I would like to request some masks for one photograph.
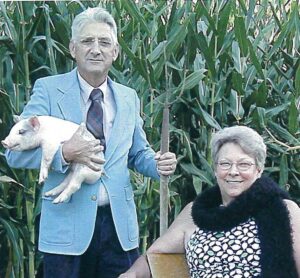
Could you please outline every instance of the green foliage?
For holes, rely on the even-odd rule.
[[[268,157],[265,172],[287,189],[296,201],[300,202],[300,131],[299,127],[300,89],[300,22],[298,2],[290,0],[254,1],[215,0],[211,1],[118,0],[108,1],[19,1],[0,2],[0,90],[0,134],[3,139],[12,124],[12,113],[20,113],[28,100],[33,83],[39,77],[68,71],[74,67],[68,48],[71,21],[76,14],[86,8],[100,5],[107,8],[115,17],[119,31],[120,54],[110,74],[113,79],[136,89],[141,99],[143,117],[148,138],[154,149],[159,150],[163,104],[167,95],[170,102],[170,149],[177,154],[178,166],[170,185],[170,223],[183,206],[194,198],[197,193],[214,184],[214,174],[211,168],[210,141],[212,133],[222,127],[236,125],[247,125],[258,131],[264,138],[268,148]],[[33,277],[39,262],[34,253],[36,217],[39,213],[39,190],[36,185],[36,174],[28,171],[17,171],[7,167],[3,153],[0,157],[1,161],[0,198],[0,252],[2,260],[0,266],[0,277]],[[136,200],[140,223],[142,251],[158,234],[158,218],[159,184],[132,172],[132,179],[136,188]]]

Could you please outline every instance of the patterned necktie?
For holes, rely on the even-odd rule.
[[[103,111],[102,107],[101,102],[103,98],[103,92],[99,89],[93,89],[89,97],[91,101],[92,102],[87,114],[87,118],[86,125],[88,130],[98,139],[99,139],[104,148],[104,152],[105,151],[106,145],[103,128]]]

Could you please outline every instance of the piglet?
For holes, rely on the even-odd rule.
[[[43,183],[48,176],[49,168],[56,153],[61,143],[70,139],[75,132],[79,128],[80,134],[87,140],[92,140],[96,138],[86,129],[84,124],[78,125],[72,122],[49,116],[34,116],[24,120],[15,115],[14,119],[16,123],[12,128],[9,134],[5,139],[1,141],[2,145],[6,148],[15,151],[21,151],[33,149],[39,147],[42,149],[42,156],[39,177],[39,183]],[[102,176],[102,170],[98,171],[94,171],[85,165],[77,163],[72,163],[69,172],[63,182],[53,189],[43,194],[48,197],[53,196],[51,197],[57,196],[53,201],[53,203],[60,203],[65,201],[75,192],[80,189],[82,182],[85,182],[91,184],[97,181]],[[104,161],[103,153],[102,151],[98,154]]]

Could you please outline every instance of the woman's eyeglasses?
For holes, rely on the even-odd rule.
[[[232,168],[233,164],[235,164],[237,169],[240,171],[246,171],[250,169],[256,163],[248,162],[237,162],[235,163],[227,161],[221,161],[216,163],[221,170],[228,170]]]

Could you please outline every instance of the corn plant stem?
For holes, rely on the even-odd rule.
[[[154,105],[155,91],[153,87],[152,86],[150,79],[150,70],[147,63],[145,63],[147,72],[147,82],[149,87],[150,95],[150,126],[152,130],[153,126],[154,118],[153,120]],[[143,55],[146,56],[146,52],[145,50]],[[146,48],[145,46],[144,49]],[[151,45],[150,46],[151,48]]]
[[[25,85],[25,92],[26,102],[28,102],[30,97],[31,84],[30,79],[29,63],[28,56],[28,52],[26,48],[26,39],[25,41],[26,35],[25,23],[26,24],[24,17],[23,6],[23,2],[19,3],[20,11],[21,22],[22,38],[22,49],[24,52],[23,60],[24,64]]]
[[[45,29],[46,41],[47,49],[49,60],[51,70],[53,74],[58,74],[57,69],[55,61],[55,57],[52,42],[51,33],[50,20],[46,20],[45,25]],[[50,19],[49,11],[48,9],[44,10],[46,11],[47,18]]]
[[[25,276],[25,270],[24,259],[23,261],[20,268],[20,273],[18,277],[20,278],[24,278]],[[19,242],[20,242],[20,249],[22,254],[25,255],[24,252],[25,252],[24,249],[24,242],[22,238],[21,238]]]
[[[30,79],[29,75],[30,75],[29,69],[28,52],[29,51],[25,51],[24,55],[24,59],[25,75],[25,87],[26,85],[25,92],[26,102],[28,102],[30,98],[31,85],[30,84]]]
[[[141,249],[140,249],[143,255],[146,251],[147,249],[147,245],[149,234],[148,236],[145,232],[145,234],[141,236],[143,237],[142,244]],[[144,177],[147,187],[146,185],[146,196],[150,196],[149,195],[151,191],[151,179],[147,177]],[[141,203],[140,202],[139,207],[141,207]]]
[[[8,257],[8,262],[5,273],[5,278],[8,278],[12,276],[11,271],[12,273],[13,264],[12,266],[13,258],[13,252],[12,248],[13,249],[9,240],[7,241],[8,247],[8,254],[9,252]]]
[[[30,235],[30,240],[34,245],[35,239],[35,234],[33,222],[33,212],[34,208],[33,203],[32,201],[26,201],[27,223],[28,228]],[[29,250],[29,270],[28,277],[30,278],[34,278],[35,276],[35,266],[34,262],[35,254],[34,249],[30,249],[32,250]],[[34,193],[33,196],[31,197],[34,197]]]
[[[20,93],[18,82],[19,84],[19,78],[17,73],[16,80],[16,84],[14,84],[15,96],[15,103],[14,103],[15,105],[17,114],[21,113],[20,112],[20,95],[19,91]]]
[[[23,209],[22,205],[23,193],[20,189],[20,191],[18,191],[16,200],[17,214],[17,219],[23,219]],[[18,262],[19,267],[20,265],[19,273],[18,277],[20,278],[24,278],[24,259],[23,262]],[[22,238],[20,238],[19,241],[19,246],[22,253],[24,256],[24,243]],[[15,258],[14,259],[15,261]]]
[[[30,170],[26,170],[29,184],[27,185],[31,187],[30,193],[31,191],[31,200],[26,200],[25,204],[26,206],[27,227],[28,227],[30,238],[30,240],[33,245],[35,244],[35,239],[34,218],[34,213],[35,205],[34,207],[35,202],[36,190],[36,186],[35,177],[32,171]],[[35,253],[34,249],[30,249],[29,251],[28,258],[29,262],[28,271],[28,277],[30,278],[34,278],[35,276]]]
[[[23,40],[22,48],[24,52],[24,56],[23,60],[24,64],[25,88],[25,93],[26,101],[29,101],[31,87],[28,55],[28,51],[26,49],[26,44],[25,40],[26,36],[25,22],[22,3],[19,3],[19,7],[21,19],[21,28]],[[29,232],[30,236],[30,240],[34,245],[35,241],[35,231],[34,227],[33,218],[35,190],[35,184],[32,193],[33,201],[25,201],[26,211],[27,225]],[[28,256],[28,272],[26,276],[30,278],[35,278],[35,254],[34,249],[30,249]],[[51,58],[55,57],[54,56],[52,50],[52,46],[50,49],[50,62],[52,61]],[[32,173],[29,170],[29,181],[33,181]],[[25,273],[24,274],[24,269],[22,266],[20,277],[24,277]],[[17,97],[17,107],[19,110],[19,97]],[[23,253],[25,252],[24,247],[22,242],[21,246]],[[56,67],[52,65],[52,70],[54,67],[54,71],[56,71]],[[48,34],[49,36],[49,26],[47,26]],[[34,185],[34,182],[29,183]],[[17,87],[17,88],[19,92],[19,87]],[[16,95],[19,96],[19,94]]]
[[[210,79],[213,80],[211,92],[211,113],[210,113],[212,118],[214,118],[215,110],[215,100],[216,84],[213,78]],[[212,129],[210,128],[207,133],[207,140],[209,148],[208,146],[207,150],[206,155],[208,162],[211,162],[211,152],[210,143],[212,135]],[[216,36],[215,39],[214,57],[216,58],[217,56],[217,52],[218,36]],[[218,14],[217,17],[218,19]]]

